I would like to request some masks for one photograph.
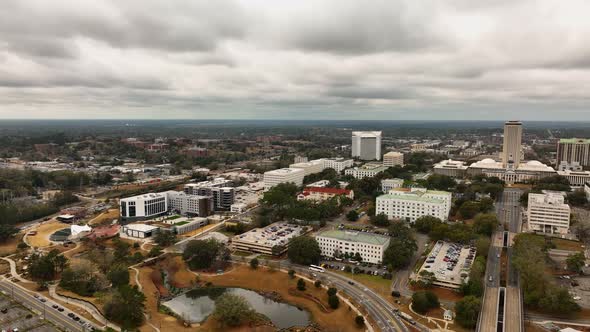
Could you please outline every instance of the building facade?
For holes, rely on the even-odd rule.
[[[352,131],[352,158],[358,158],[362,160],[381,160],[381,145],[382,131]]]
[[[401,153],[392,151],[383,155],[383,166],[388,167],[393,167],[398,166],[403,167],[404,165],[404,155]]]
[[[152,218],[158,216],[167,212],[169,208],[168,205],[168,196],[164,193],[150,193],[121,199],[119,203],[120,207],[120,216],[122,220],[138,220]]]
[[[589,202],[590,200],[590,181],[588,182],[586,182],[584,186],[584,190],[586,194],[587,199],[588,199]]]
[[[312,160],[312,161],[296,163],[289,165],[289,168],[296,168],[301,169],[304,171],[304,175],[307,176],[308,175],[322,172],[325,169],[323,160],[319,159],[317,160]]]
[[[581,188],[583,187],[585,183],[590,181],[590,171],[558,171],[557,174],[566,178],[572,187]]]
[[[461,178],[465,176],[468,168],[463,161],[459,161],[448,159],[449,160],[444,160],[434,165],[433,168],[434,174],[438,174],[443,175],[454,177]]]
[[[344,174],[353,176],[354,178],[361,179],[367,177],[373,177],[378,174],[388,169],[380,164],[366,164],[360,167],[349,168],[344,171]]]
[[[569,139],[560,139],[557,144],[557,166],[564,162],[568,163],[572,163],[576,162],[583,166],[590,166],[590,139],[582,139],[573,138]]]
[[[336,188],[322,187],[307,187],[297,196],[298,200],[309,200],[322,201],[330,199],[334,197],[340,196],[349,198],[354,200],[354,194],[352,190]]]
[[[296,168],[284,168],[265,172],[263,177],[264,185],[264,190],[268,190],[273,187],[281,183],[293,183],[298,186],[302,186],[303,182],[304,174],[304,170]]]
[[[324,158],[320,160],[322,160],[324,164],[324,168],[331,168],[338,172],[339,173],[343,171],[344,169],[352,167],[354,163],[352,159],[338,158]]]
[[[235,190],[233,187],[233,181],[222,178],[217,178],[210,181],[206,181],[184,185],[184,192],[191,195],[210,196],[213,201],[214,210],[228,211],[235,200]]]
[[[393,179],[385,179],[381,180],[381,190],[383,193],[387,193],[391,190],[403,187],[404,179],[395,178]]]
[[[315,238],[318,243],[321,250],[321,255],[325,257],[340,257],[345,254],[352,255],[359,253],[363,262],[378,264],[382,263],[384,253],[390,242],[390,238],[387,236],[363,232],[357,232],[341,230],[329,230],[317,234]]]
[[[530,230],[544,233],[555,234],[568,234],[570,223],[570,214],[571,210],[568,204],[565,204],[565,196],[561,193],[547,192],[549,193],[539,194],[530,193],[528,199],[528,207],[527,211],[528,219],[528,225]]]
[[[502,155],[502,163],[505,169],[513,169],[517,168],[520,164],[521,160],[522,142],[522,123],[519,121],[509,121],[505,123],[504,128],[503,148]]]
[[[421,188],[413,188],[407,189],[401,188],[399,189],[390,190],[388,194],[380,195],[376,200],[376,214],[383,214],[387,215],[389,219],[395,219],[408,220],[413,223],[417,218],[428,215],[438,218],[444,221],[448,219],[449,214],[451,207],[452,196],[450,192],[428,190]]]
[[[183,215],[190,215],[202,217],[206,217],[212,214],[214,210],[214,204],[211,196],[207,196],[187,194],[181,191],[170,191],[166,192],[168,197],[169,205],[170,210],[174,210]]]

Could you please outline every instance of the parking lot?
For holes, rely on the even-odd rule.
[[[476,251],[474,247],[453,243],[438,241],[430,252],[422,266],[420,272],[425,271],[433,273],[436,279],[435,285],[452,288],[459,288],[466,277],[468,276],[476,254]]]
[[[8,298],[4,296],[0,296],[0,329],[8,331],[13,330],[16,328],[20,331],[50,332],[59,331],[57,328],[42,319],[37,314],[33,313],[21,305],[15,302],[13,302]]]
[[[556,279],[559,284],[568,289],[570,293],[574,299],[581,307],[586,308],[590,308],[590,277],[583,277],[577,276],[573,277],[567,276],[562,276]]]
[[[346,268],[346,266],[349,266],[352,272],[356,267],[358,272],[358,273],[376,275],[382,276],[388,273],[387,269],[382,266],[378,266],[374,264],[366,263],[355,263],[347,262],[332,260],[322,260],[320,263],[323,268],[330,270],[330,269],[344,271]]]

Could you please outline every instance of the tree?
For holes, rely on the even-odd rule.
[[[567,269],[572,272],[577,273],[581,273],[583,268],[585,264],[585,257],[583,252],[577,252],[579,253],[572,254],[567,257],[566,261]]]
[[[162,254],[162,248],[159,246],[155,246],[151,248],[148,254],[149,257],[156,257]]]
[[[476,249],[478,254],[482,255],[485,257],[487,257],[491,241],[488,237],[483,237],[483,236],[477,238],[475,244]]]
[[[291,270],[288,271],[288,274],[291,279],[293,279],[295,275],[295,271],[291,269]]]
[[[117,238],[113,241],[114,247],[114,257],[116,261],[120,262],[124,262],[128,260],[130,256],[129,253],[130,249],[130,245],[127,243]]]
[[[372,224],[378,227],[388,227],[390,224],[387,215],[386,215],[382,213],[372,217],[371,218],[370,220]]]
[[[580,310],[580,306],[575,302],[570,294],[566,288],[560,287],[550,287],[544,295],[539,302],[539,307],[544,311],[556,314],[570,314]]]
[[[410,233],[407,234],[391,238],[389,246],[384,253],[383,262],[390,265],[394,269],[405,267],[409,264],[414,254],[417,249],[417,245],[416,241],[412,238]]]
[[[359,217],[359,215],[357,211],[353,209],[354,210],[350,210],[347,214],[346,217],[348,221],[357,221]]]
[[[61,254],[58,250],[55,249],[46,254],[42,254],[38,253],[32,255],[30,261],[28,270],[31,277],[38,280],[44,280],[46,281],[55,279],[58,273],[64,270],[68,263],[67,258]]]
[[[480,299],[474,296],[466,296],[457,302],[455,306],[455,310],[456,314],[455,321],[463,327],[472,329],[476,326],[479,313],[481,307],[481,303]]]
[[[570,205],[575,206],[583,206],[587,204],[588,200],[584,190],[579,189],[567,194],[567,200]]]
[[[129,279],[130,277],[128,268],[123,265],[116,265],[111,268],[107,274],[107,278],[111,283],[114,288],[117,288],[123,285],[125,285],[129,284]]]
[[[259,260],[257,258],[253,258],[250,262],[250,267],[253,269],[257,269],[259,265]]]
[[[15,234],[18,233],[18,229],[16,228],[12,225],[4,224],[0,224],[0,242],[5,242]]]
[[[218,256],[223,250],[223,244],[214,239],[210,239],[206,240],[193,240],[188,243],[183,253],[183,259],[188,265],[190,269],[204,269],[209,268],[218,257]]]
[[[358,252],[357,251],[354,255],[353,260],[357,261],[358,262],[362,262],[362,257],[360,253]]]
[[[163,247],[167,247],[177,242],[177,237],[175,233],[171,231],[159,231],[154,237],[154,242],[158,244],[159,246]]]
[[[438,218],[432,216],[426,215],[420,217],[416,219],[413,226],[415,227],[417,231],[421,233],[426,234],[430,233],[434,226],[443,222]]]
[[[490,198],[486,197],[484,197],[479,201],[480,211],[480,212],[485,213],[487,213],[493,210],[494,206],[494,200]]]
[[[365,321],[363,316],[359,315],[358,314],[355,318],[355,322],[357,326],[358,327],[360,328],[364,326],[365,325]]]
[[[480,206],[478,202],[472,201],[466,201],[460,206],[459,211],[460,216],[465,219],[470,219],[474,217],[480,210]]]
[[[488,236],[491,236],[498,224],[497,218],[495,214],[479,214],[474,218],[473,230],[475,233]]]
[[[423,314],[427,312],[431,309],[438,308],[440,305],[438,298],[433,292],[429,291],[418,291],[413,294],[412,299],[412,308],[417,312]]]
[[[425,288],[430,288],[436,280],[435,274],[433,272],[425,271],[427,270],[423,270],[419,272],[421,285]]]
[[[328,297],[328,302],[329,306],[333,309],[337,309],[339,306],[339,299],[337,295],[332,295]]]
[[[331,288],[328,288],[327,292],[328,296],[333,296],[337,294],[337,289],[333,287],[329,287]]]
[[[229,293],[224,293],[215,300],[215,308],[213,315],[218,321],[225,325],[234,327],[242,324],[253,317],[255,313],[246,299],[242,296]]]
[[[70,265],[62,274],[59,286],[82,296],[91,296],[96,292],[106,289],[110,284],[104,274],[102,274],[95,263],[85,259],[75,259]]]
[[[300,236],[293,239],[290,243],[288,250],[288,258],[294,263],[304,265],[316,264],[320,261],[321,251],[319,245],[315,239],[311,237],[305,236]]]
[[[320,288],[321,286],[321,282],[320,280],[316,280],[314,283],[314,285],[316,288]]]
[[[305,282],[302,278],[299,278],[297,284],[297,289],[300,291],[305,291],[306,287]]]
[[[452,178],[448,176],[439,174],[430,175],[426,181],[426,185],[428,189],[450,191],[457,185],[456,181]]]
[[[106,318],[119,324],[123,328],[132,330],[139,326],[143,323],[144,317],[143,313],[145,306],[145,296],[136,286],[124,285],[113,292],[113,294],[104,302],[103,310]]]

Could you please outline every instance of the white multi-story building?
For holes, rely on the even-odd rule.
[[[392,179],[385,179],[381,180],[381,190],[383,193],[387,193],[391,190],[403,187],[404,179],[394,178]]]
[[[451,207],[452,196],[450,192],[428,190],[421,188],[412,188],[408,189],[401,188],[390,190],[388,194],[380,195],[376,200],[376,214],[385,214],[391,219],[406,219],[412,222],[422,216],[430,215],[438,218],[444,221],[448,218]]]
[[[201,217],[205,217],[211,215],[214,209],[214,203],[211,196],[194,195],[179,191],[169,191],[165,193],[168,197],[169,206],[170,210],[175,210],[184,215],[193,215]]]
[[[354,164],[353,160],[351,159],[339,158],[324,158],[320,160],[322,160],[324,164],[324,168],[331,168],[335,170],[339,173],[343,171],[345,169],[353,166]]]
[[[304,174],[304,170],[296,168],[284,168],[275,170],[264,172],[264,190],[268,190],[274,186],[283,183],[293,183],[298,186],[302,186],[303,182]]]
[[[588,201],[590,201],[590,182],[586,182],[584,186],[584,190],[586,194]]]
[[[570,186],[579,188],[583,187],[586,182],[590,181],[590,171],[574,171],[567,170],[563,171],[558,171],[557,174],[566,178],[569,182]]]
[[[134,220],[151,218],[162,214],[168,211],[168,196],[164,193],[150,193],[148,194],[139,195],[121,199],[119,203],[120,207],[120,215],[122,220]]]
[[[318,243],[321,250],[321,255],[327,257],[338,257],[347,253],[350,255],[360,254],[363,262],[378,264],[382,263],[384,253],[390,242],[390,238],[387,236],[363,232],[357,232],[341,230],[329,230],[317,234],[315,238]]]
[[[362,160],[381,160],[381,143],[382,131],[352,131],[352,157],[357,157]]]
[[[513,169],[518,168],[521,162],[522,150],[522,123],[518,121],[507,121],[504,126],[503,148],[502,155],[502,163],[504,168],[509,169]]]
[[[555,234],[567,234],[569,230],[570,220],[570,206],[565,203],[565,198],[563,193],[551,192],[547,192],[542,194],[538,194],[530,193],[528,197],[528,207],[527,211],[528,217],[528,225],[530,230],[546,233]]]
[[[369,163],[364,165],[360,167],[349,168],[344,171],[344,174],[353,176],[354,178],[361,179],[367,177],[373,177],[380,173],[384,171],[388,168],[380,164],[373,164]]]
[[[454,177],[463,177],[466,173],[468,168],[463,161],[459,161],[448,159],[435,164],[433,168],[434,173],[437,174],[449,176]]]
[[[235,200],[235,190],[233,187],[233,181],[222,178],[215,178],[214,180],[187,184],[184,187],[184,192],[191,195],[209,196],[212,197],[215,210],[229,210],[234,202]]]
[[[398,166],[403,167],[404,165],[404,155],[401,153],[392,151],[383,155],[383,166],[388,167],[393,167]]]
[[[325,167],[322,159],[317,159],[319,160],[312,160],[312,161],[296,163],[289,165],[289,168],[293,168],[292,169],[296,168],[304,170],[304,175],[306,176],[312,174],[319,173],[323,171]]]

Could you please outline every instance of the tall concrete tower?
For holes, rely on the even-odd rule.
[[[503,143],[502,160],[503,166],[508,169],[517,169],[521,161],[521,154],[522,132],[522,123],[519,121],[507,121],[504,126],[504,134]]]
[[[352,157],[357,157],[362,160],[381,160],[381,145],[382,131],[353,131],[352,134]]]

